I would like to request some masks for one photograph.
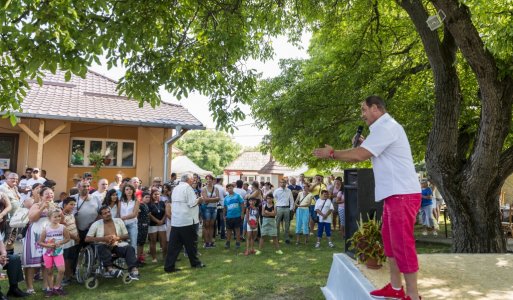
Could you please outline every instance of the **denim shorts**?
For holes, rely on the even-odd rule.
[[[216,218],[216,207],[204,207],[202,210],[202,216],[203,220],[208,221],[217,219]]]

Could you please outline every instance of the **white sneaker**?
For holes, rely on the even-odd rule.
[[[425,236],[429,235],[428,234],[428,233],[425,229],[423,232],[422,230],[422,235]]]
[[[315,245],[315,248],[320,248],[320,244],[318,241]]]
[[[437,231],[433,231],[433,236],[438,236],[438,235]]]
[[[329,242],[328,246],[331,248],[335,247],[333,246],[335,245],[331,242]]]

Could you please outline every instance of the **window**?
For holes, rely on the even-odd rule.
[[[88,157],[90,153],[97,152],[101,153],[105,158],[104,160],[105,166],[120,167],[135,167],[135,141],[126,140],[87,138],[73,138],[71,142],[70,166],[91,166]]]

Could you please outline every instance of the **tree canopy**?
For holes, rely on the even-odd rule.
[[[177,143],[177,147],[183,151],[190,159],[200,167],[217,175],[222,174],[225,167],[235,159],[239,154],[241,150],[241,146],[233,140],[229,135],[224,132],[211,130],[207,130],[203,131],[188,131]]]
[[[340,148],[350,147],[352,138],[358,125],[364,125],[360,118],[360,103],[366,96],[374,94],[382,95],[387,103],[387,108],[404,127],[408,133],[416,161],[422,161],[425,155],[427,140],[433,117],[435,97],[432,71],[421,41],[405,11],[392,2],[384,1],[368,5],[363,1],[350,8],[342,9],[325,19],[326,23],[315,29],[309,49],[310,58],[305,60],[283,59],[280,64],[282,72],[280,76],[259,82],[258,94],[252,101],[252,113],[259,125],[270,128],[273,154],[281,161],[293,165],[299,165],[307,161],[311,166],[329,167],[341,163],[314,159],[311,154],[312,149],[327,144]],[[462,91],[468,104],[464,108],[461,122],[471,130],[476,130],[476,119],[479,115],[477,84],[468,64],[463,60],[458,60],[458,74],[464,78]]]
[[[273,55],[270,37],[287,31],[292,39],[300,33],[299,19],[290,17],[290,7],[284,2],[264,1],[165,1],[69,0],[57,1],[35,0],[1,0],[0,5],[0,75],[2,79],[0,93],[0,111],[17,111],[28,87],[28,80],[36,80],[42,84],[42,70],[55,71],[59,69],[66,70],[66,80],[73,74],[85,76],[87,68],[94,62],[100,64],[100,55],[106,57],[108,67],[123,66],[127,72],[119,81],[119,91],[143,103],[157,105],[160,101],[159,89],[163,87],[179,99],[187,96],[192,90],[211,97],[210,108],[219,128],[227,129],[245,116],[237,105],[248,102],[256,84],[257,74],[243,63],[250,58],[266,60]]]

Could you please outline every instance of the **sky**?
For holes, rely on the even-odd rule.
[[[280,37],[273,39],[273,43],[275,52],[274,59],[266,62],[256,61],[248,61],[248,67],[253,68],[262,73],[262,78],[271,78],[279,75],[280,71],[278,63],[280,59],[293,58],[308,58],[307,50],[311,34],[305,33],[302,39],[301,45],[297,47],[288,42],[286,37]],[[161,92],[162,100],[166,102],[178,103],[187,108],[191,114],[192,114],[208,128],[215,129],[215,125],[208,107],[209,98],[195,93],[190,93],[188,98],[178,101],[170,94],[166,92]],[[264,135],[269,132],[266,130],[261,130],[252,125],[254,121],[249,114],[251,109],[247,106],[243,104],[242,109],[246,115],[246,119],[235,124],[238,128],[231,137],[242,146],[250,147],[258,145]],[[108,70],[106,64],[100,65],[95,64],[91,68],[92,70],[108,77],[112,79],[117,80],[124,75],[124,69],[114,67]]]

